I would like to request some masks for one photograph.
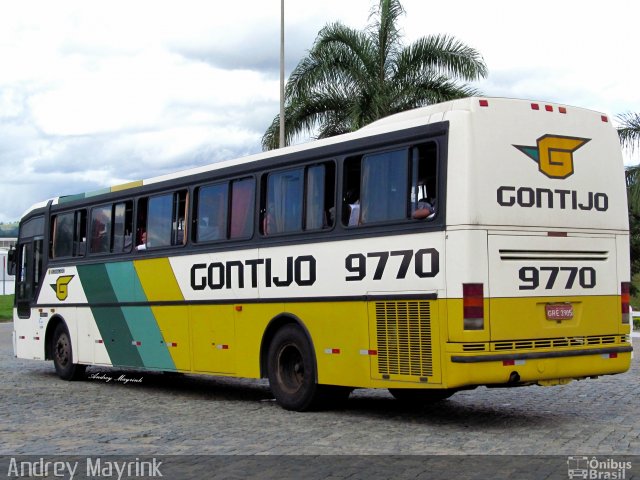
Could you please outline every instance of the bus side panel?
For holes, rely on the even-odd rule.
[[[367,385],[369,378],[369,355],[361,353],[369,350],[369,343],[367,319],[367,304],[363,302],[330,302],[289,303],[284,306],[286,310],[302,320],[311,337],[315,353],[318,370],[318,383],[325,384],[351,386],[358,386]]]
[[[45,319],[41,319],[37,310],[31,308],[31,316],[28,318],[19,318],[15,313],[14,308],[14,333],[15,345],[14,350],[16,357],[30,359],[44,360],[45,356]]]
[[[199,306],[193,305],[190,309],[190,316],[193,371],[200,372],[220,373],[231,374],[236,372],[236,355],[238,355],[237,343],[235,337],[235,310],[234,305],[213,305]]]
[[[264,335],[271,321],[278,318],[287,310],[282,302],[260,304],[256,303],[239,303],[234,305],[235,329],[236,344],[230,347],[235,349],[236,369],[236,374],[241,377],[250,378],[260,378],[261,374],[260,367],[260,353]]]

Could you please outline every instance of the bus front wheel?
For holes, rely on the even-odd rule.
[[[87,366],[73,363],[73,354],[71,338],[65,323],[59,323],[54,332],[51,351],[56,372],[58,376],[62,379],[71,381],[81,379]]]
[[[271,390],[277,402],[284,408],[288,410],[303,411],[311,409],[315,404],[319,395],[319,388],[315,380],[316,376],[315,367],[311,345],[301,328],[293,324],[289,324],[282,327],[275,335],[269,347],[268,354],[268,376]]]

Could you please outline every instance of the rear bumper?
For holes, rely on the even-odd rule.
[[[603,347],[529,352],[508,352],[498,353],[492,352],[467,354],[454,352],[446,353],[443,368],[447,370],[446,377],[446,388],[457,388],[484,385],[515,385],[512,378],[518,378],[517,384],[541,384],[566,383],[571,380],[622,373],[630,369],[632,346],[627,344]]]
[[[624,353],[629,353],[633,351],[632,345],[615,347],[583,349],[579,350],[523,353],[507,354],[466,355],[455,355],[451,356],[451,362],[456,363],[480,363],[484,362],[530,360],[537,359],[576,357],[580,356],[601,355]]]

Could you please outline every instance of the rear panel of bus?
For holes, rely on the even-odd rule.
[[[453,110],[446,115],[451,119],[447,219],[447,266],[448,328],[446,358],[448,386],[479,384],[565,383],[571,379],[625,371],[630,365],[630,349],[628,303],[629,261],[627,208],[622,157],[617,137],[607,115],[557,104],[496,99],[473,99],[466,110]]]

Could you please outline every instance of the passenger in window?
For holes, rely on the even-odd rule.
[[[345,196],[345,202],[349,207],[349,215],[348,226],[356,226],[360,224],[360,204],[358,196],[354,190],[348,190]]]
[[[421,178],[418,183],[418,191],[423,195],[414,207],[412,214],[412,219],[432,219],[435,215],[435,200],[430,198],[429,197],[429,192],[433,192],[435,189],[435,184],[432,180],[431,182],[426,178]]]
[[[425,198],[421,198],[418,202],[412,214],[412,219],[427,219],[435,214],[435,209],[431,203]]]
[[[139,239],[137,243],[136,250],[140,251],[141,250],[146,250],[147,248],[147,235],[146,231],[142,230],[139,236]]]

